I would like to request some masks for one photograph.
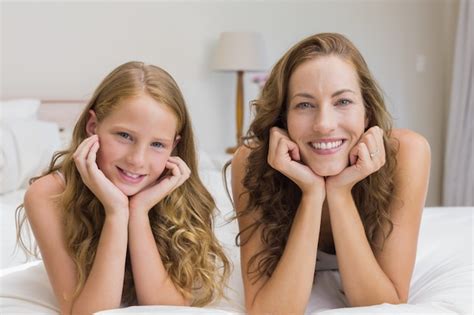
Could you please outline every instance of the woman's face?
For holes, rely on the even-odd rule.
[[[176,143],[177,118],[168,106],[158,102],[147,94],[142,94],[122,100],[112,112],[99,123],[92,113],[88,125],[88,135],[98,134],[100,147],[98,152],[96,161],[99,168],[111,182],[121,190],[126,196],[132,196],[147,187],[154,184],[163,172],[167,161]]]
[[[366,116],[358,80],[358,76],[353,65],[349,62],[337,56],[326,56],[314,58],[303,63],[296,68],[290,77],[288,90],[287,125],[290,138],[298,145],[303,163],[310,167],[315,173],[321,176],[332,176],[341,172],[349,163],[349,152],[358,142],[366,127]]]

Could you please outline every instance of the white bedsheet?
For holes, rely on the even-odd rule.
[[[319,272],[311,295],[311,299],[306,313],[329,314],[395,314],[406,313],[429,314],[473,314],[473,279],[474,269],[472,253],[473,243],[473,220],[474,208],[465,208],[441,207],[439,208],[426,208],[423,213],[416,264],[412,280],[408,304],[398,305],[383,304],[369,307],[347,308],[344,297],[340,292],[339,273],[331,271]],[[215,198],[221,214],[216,221],[216,234],[227,250],[234,264],[234,268],[227,291],[230,301],[222,300],[211,306],[204,308],[158,306],[140,306],[99,312],[99,314],[133,313],[174,314],[244,314],[243,288],[241,279],[239,249],[233,244],[237,229],[236,221],[226,224],[224,217],[231,215],[232,208],[222,185],[222,178],[220,172],[207,170],[201,173],[203,181]],[[36,262],[1,270],[0,275],[0,314],[31,313],[57,314],[57,306],[43,266],[41,262]]]

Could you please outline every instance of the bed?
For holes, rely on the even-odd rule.
[[[417,256],[408,303],[400,305],[383,304],[369,307],[348,308],[345,298],[340,292],[340,281],[338,272],[332,271],[318,272],[307,310],[307,314],[397,314],[406,313],[429,314],[473,314],[473,277],[474,273],[473,254],[473,207],[428,207],[424,209],[420,233]],[[20,251],[14,252],[16,236],[15,232],[14,215],[15,208],[21,203],[26,186],[26,177],[31,175],[34,169],[25,170],[27,161],[23,161],[21,167],[17,167],[15,180],[9,177],[9,189],[4,185],[0,194],[1,252],[0,287],[0,313],[5,314],[27,313],[58,314],[58,307],[41,260],[25,262],[25,258]],[[166,314],[245,314],[244,306],[243,289],[241,277],[239,248],[235,246],[234,239],[238,229],[236,222],[227,220],[232,216],[232,207],[223,185],[221,169],[223,165],[230,157],[226,155],[211,155],[203,150],[199,150],[199,173],[204,183],[215,199],[220,211],[215,220],[215,233],[225,248],[234,266],[226,293],[227,297],[205,308],[158,306],[139,306],[98,312],[97,314],[143,313]],[[44,154],[65,145],[65,137],[54,122],[47,122],[56,128],[44,125],[36,131],[40,139],[40,129],[47,130],[49,138],[55,143],[46,149],[35,146],[35,157],[40,152]],[[11,165],[11,157],[2,140],[2,156],[0,162],[3,177],[5,173],[5,165]],[[17,120],[29,120],[27,124],[14,124],[14,126],[33,126],[32,121],[37,118],[22,118]],[[26,154],[20,150],[17,155]],[[17,142],[16,151],[21,146]],[[14,141],[20,141],[17,135]],[[16,133],[10,130],[10,135]]]

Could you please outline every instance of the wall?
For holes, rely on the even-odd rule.
[[[182,89],[192,115],[199,146],[212,153],[223,153],[225,148],[234,144],[234,122],[235,78],[232,73],[214,72],[210,67],[213,51],[220,32],[238,30],[260,31],[266,42],[269,68],[293,44],[308,35],[319,32],[339,32],[345,34],[360,48],[374,75],[384,90],[389,107],[394,117],[396,127],[411,128],[427,137],[431,145],[433,158],[428,205],[440,204],[446,118],[445,114],[449,95],[453,41],[458,1],[442,0],[418,0],[339,1],[247,1],[111,2],[33,2],[27,3],[1,2],[1,98],[30,97],[53,99],[87,99],[103,77],[118,64],[134,59],[160,65],[173,75]],[[245,103],[256,97],[258,89],[251,81],[252,73],[245,76]],[[247,108],[246,126],[249,121]]]

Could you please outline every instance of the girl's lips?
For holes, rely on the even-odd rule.
[[[146,175],[131,176],[130,173],[125,171],[119,167],[117,167],[118,171],[119,174],[122,180],[127,183],[136,184],[142,181],[145,176]]]
[[[346,141],[345,139],[341,139],[337,140],[331,141],[332,142],[342,141],[342,143],[338,146],[330,148],[317,148],[312,144],[314,143],[308,143],[309,146],[313,152],[319,155],[330,155],[336,153],[341,150],[341,148],[345,145]]]

